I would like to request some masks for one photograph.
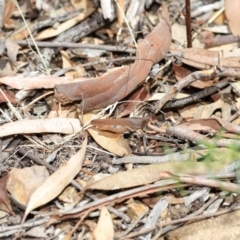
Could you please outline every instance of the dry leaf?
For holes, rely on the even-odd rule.
[[[229,27],[233,35],[238,36],[240,36],[240,1],[238,0],[225,0],[225,13],[228,21]]]
[[[24,205],[26,205],[32,193],[49,177],[49,174],[45,166],[39,166],[35,165],[35,166],[23,168],[24,169],[19,169],[13,168],[9,173],[9,177],[7,183],[7,188],[8,190],[15,199],[20,203]]]
[[[60,168],[44,181],[43,184],[34,191],[30,198],[23,218],[22,223],[24,222],[28,214],[34,209],[47,203],[52,200],[60,194],[64,189],[74,178],[79,172],[82,168],[82,164],[85,158],[86,149],[87,145],[87,136],[83,142],[81,149],[73,156],[67,161],[67,163]]]
[[[61,194],[58,198],[64,203],[64,206],[74,206],[79,203],[84,196],[83,194],[79,193],[76,189],[71,186],[70,186],[66,188]]]
[[[183,107],[180,109],[179,107],[178,111],[181,116],[185,119],[192,119],[196,110],[199,106],[202,106],[202,103],[195,103],[197,104],[186,106],[188,107]]]
[[[117,111],[117,117],[119,118],[128,115],[133,112],[134,112],[134,108],[141,102],[150,98],[151,96],[148,92],[146,88],[147,87],[141,87],[131,94],[129,98],[124,102],[119,105],[118,104]]]
[[[8,39],[5,41],[5,45],[7,50],[7,54],[9,59],[12,63],[16,63],[18,51],[20,47],[19,45],[10,39]]]
[[[58,133],[69,134],[73,134],[80,131],[81,129],[80,123],[78,119],[64,118],[52,118],[48,119],[39,119],[21,120],[14,122],[7,123],[3,125],[0,126],[0,137],[7,136],[15,134],[19,134],[40,133]]]
[[[212,132],[216,132],[220,130],[221,130],[221,126],[216,119],[212,118],[208,118],[210,119],[205,119],[191,120],[187,122],[185,122],[179,125],[182,129],[194,131],[203,131]]]
[[[96,228],[95,228],[93,233],[94,237],[95,240],[113,240],[114,238],[114,229],[113,222],[111,216],[106,207],[102,207],[100,215]]]
[[[46,231],[46,226],[42,225],[34,227],[27,231],[26,230],[25,236],[31,237],[32,239],[36,238],[41,239],[48,239],[49,237],[49,231]],[[53,232],[52,234],[54,234]]]
[[[153,65],[161,60],[169,50],[171,42],[171,32],[167,7],[163,1],[162,6],[162,18],[160,22],[151,33],[146,36],[146,38],[141,41],[139,45],[135,62],[129,66],[121,68],[122,69],[122,73],[116,70],[106,74],[102,77],[70,84],[56,85],[56,90],[55,97],[61,102],[65,104],[74,101],[79,101],[84,100],[78,106],[86,112],[91,110],[103,108],[120,100],[136,89],[136,87],[144,81],[148,75]],[[99,84],[100,80],[102,84]]]
[[[186,26],[182,24],[176,23],[176,22],[172,24],[172,39],[181,44],[182,44],[187,41],[186,32]],[[200,43],[199,39],[195,38],[192,43],[193,47],[202,48],[203,46],[204,45]]]
[[[150,183],[155,182],[161,179],[160,173],[165,171],[178,174],[180,173],[198,175],[207,174],[218,173],[226,167],[233,159],[237,159],[237,156],[239,156],[239,153],[230,149],[224,148],[217,148],[215,149],[206,149],[197,151],[197,154],[204,156],[211,154],[211,157],[216,161],[210,162],[195,162],[191,161],[177,162],[166,162],[157,164],[153,164],[141,167],[126,171],[116,173],[110,176],[94,182],[90,181],[86,184],[85,190],[90,189],[109,190],[113,190],[133,187]]]
[[[6,175],[0,179],[0,210],[2,210],[12,215],[14,215],[10,202],[9,196],[8,195],[6,186],[7,182],[8,175]]]
[[[83,67],[79,66],[78,67],[78,68],[74,70],[69,70],[69,71],[65,73],[65,76],[70,78],[71,79],[79,78],[80,77],[84,75],[85,75],[85,71]],[[62,68],[70,68],[75,66],[75,63],[72,61],[71,60],[69,56],[66,51],[61,50],[60,53],[61,53],[62,61]]]
[[[88,181],[91,183],[86,185],[85,189],[93,189],[110,190],[114,190],[124,188],[134,187],[137,186],[154,182],[160,179],[159,174],[161,172],[162,168],[162,164],[156,165],[158,164],[154,164],[146,166],[127,171],[117,173],[92,183],[91,179],[90,181]]]
[[[33,77],[25,77],[22,75],[14,75],[16,76],[6,77],[2,76],[0,80],[0,82],[9,86],[16,89],[23,90],[42,89],[42,88],[46,89],[50,88],[54,88],[54,85],[57,84],[67,83],[75,81],[68,77],[62,77],[44,76],[44,75]],[[8,72],[8,74],[4,76],[8,76],[10,75]],[[85,78],[80,78],[83,79],[87,79]]]
[[[237,70],[239,70],[240,53],[236,53],[227,51],[221,51],[221,53],[218,52],[220,51],[211,51],[206,49],[192,48],[187,48],[185,49],[172,49],[170,52],[175,56],[181,59],[182,62],[190,66],[192,66],[201,69],[209,69],[213,66],[220,65],[218,66],[229,68],[233,68]]]
[[[187,76],[192,73],[192,71],[185,67],[181,65],[173,64],[173,70],[175,73],[176,78],[179,82],[182,78],[188,77]],[[205,79],[207,80],[198,80],[190,84],[192,86],[201,89],[202,89],[213,85],[214,80],[209,80]]]
[[[9,60],[5,59],[0,59],[0,78],[1,78],[13,75],[17,72],[17,69]]]
[[[215,110],[220,109],[223,107],[224,103],[220,98],[219,100],[211,104],[203,105],[199,106],[196,110],[194,114],[194,119],[201,119],[210,118],[214,112]]]
[[[15,5],[13,1],[9,0],[7,0],[5,4],[5,10],[4,14],[3,25],[6,25],[4,24],[8,25],[8,22],[11,22],[10,19],[11,18],[13,14],[15,9]]]
[[[10,92],[3,91],[1,92],[0,93],[0,103],[3,102],[8,102],[8,101],[12,103],[17,103],[17,102],[14,98],[14,97],[13,93],[9,91]]]
[[[108,131],[116,133],[123,133],[127,131],[134,131],[140,129],[142,129],[147,126],[149,119],[148,117],[133,117],[131,118],[111,119],[95,119],[91,121],[91,124],[97,127],[101,130]]]
[[[131,150],[126,140],[122,135],[122,134],[117,133],[113,133],[105,131],[102,131],[98,129],[91,127],[93,128],[88,128],[87,130],[97,143],[102,147],[110,152],[115,154],[119,156],[127,156],[131,154]],[[90,114],[87,114],[83,115],[83,123],[85,124],[95,117],[93,116],[95,115],[88,113]],[[81,119],[81,116],[78,117]]]

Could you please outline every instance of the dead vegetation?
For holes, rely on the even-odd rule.
[[[239,40],[240,30],[240,5],[238,0],[166,1],[88,1],[66,0],[54,1],[42,0],[32,1],[0,0],[1,15],[0,104],[1,169],[0,188],[0,239],[7,239],[160,239],[230,239],[240,239],[236,220],[239,216],[239,148],[240,66]]]

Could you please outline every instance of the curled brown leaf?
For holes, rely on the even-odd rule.
[[[139,45],[135,62],[129,66],[126,66],[107,73],[101,77],[77,82],[76,83],[62,84],[56,85],[55,89],[56,91],[55,95],[58,100],[63,103],[67,103],[75,101],[82,101],[78,106],[86,112],[97,109],[103,108],[122,99],[134,90],[137,86],[143,82],[148,75],[153,65],[161,60],[169,50],[171,42],[171,31],[167,7],[163,2],[162,15],[160,23],[156,27]]]

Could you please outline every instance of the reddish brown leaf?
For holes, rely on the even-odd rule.
[[[101,130],[105,130],[118,133],[122,133],[128,130],[134,130],[141,129],[147,125],[149,119],[148,117],[144,118],[139,118],[135,117],[137,118],[133,118],[115,119],[96,119],[91,121],[91,124],[98,127]]]
[[[201,69],[209,69],[213,66],[219,65],[220,66],[228,68],[233,68],[237,70],[239,70],[239,62],[240,60],[239,55],[235,57],[234,53],[230,54],[228,53],[230,52],[224,52],[224,50],[221,54],[217,51],[211,51],[206,49],[192,48],[189,48],[185,49],[175,49],[171,50],[171,52],[174,56],[179,57],[182,61],[184,63],[190,66],[192,66]]]
[[[212,118],[208,118],[210,119],[203,119],[191,120],[187,122],[185,122],[179,125],[182,129],[196,131],[202,131],[215,132],[220,130],[221,128],[221,126],[216,119]]]
[[[118,114],[117,117],[120,118],[124,116],[128,115],[133,112],[134,108],[140,102],[149,99],[151,96],[148,92],[146,88],[147,87],[140,87],[142,88],[138,89],[132,93],[130,97],[127,100],[127,102],[124,102],[118,106],[117,111]]]
[[[173,69],[175,73],[176,78],[179,82],[182,78],[188,77],[187,76],[192,73],[192,71],[191,71],[185,67],[184,67],[180,65],[173,64]],[[211,86],[212,86],[213,82],[213,80],[198,80],[196,81],[192,83],[191,82],[191,86],[201,89]]]
[[[156,27],[139,45],[136,58],[137,59],[134,63],[127,67],[123,67],[119,70],[113,71],[102,76],[102,77],[84,81],[62,85],[62,84],[56,86],[56,93],[55,95],[58,100],[64,103],[82,100],[82,103],[78,106],[86,112],[91,110],[103,108],[122,99],[134,90],[137,86],[143,82],[148,75],[153,64],[159,62],[169,50],[171,42],[171,32],[167,7],[163,2],[162,17],[160,22]]]
[[[6,175],[0,179],[0,209],[12,215],[14,215],[10,202],[10,200],[7,193],[6,184],[8,176]]]
[[[2,92],[4,93],[0,92],[0,103],[3,102],[8,102],[8,101],[12,103],[17,103],[17,102],[14,98],[13,93],[4,91]]]

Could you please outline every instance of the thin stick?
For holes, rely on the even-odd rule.
[[[127,46],[120,46],[102,45],[90,44],[78,43],[66,42],[58,41],[60,42],[36,41],[35,42],[28,40],[29,41],[23,40],[16,40],[15,42],[20,45],[27,46],[27,45],[32,46],[44,47],[55,48],[63,47],[66,48],[79,48],[98,49],[102,49],[100,50],[123,52],[134,53],[137,51],[133,48],[131,48]]]
[[[187,47],[190,48],[192,47],[192,43],[191,28],[191,13],[190,4],[190,0],[185,0],[185,4],[186,14],[185,18],[186,22],[186,26],[187,42]]]

